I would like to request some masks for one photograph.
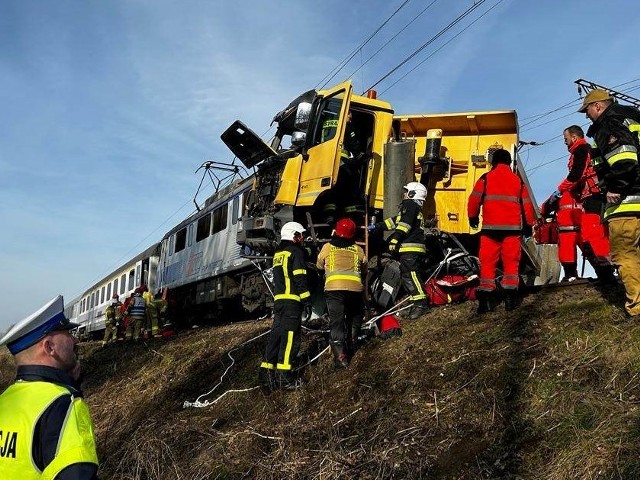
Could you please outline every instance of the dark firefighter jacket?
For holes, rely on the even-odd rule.
[[[305,303],[310,303],[310,294],[307,283],[307,273],[304,258],[303,250],[295,244],[288,242],[283,242],[283,248],[275,253],[273,258],[274,298],[275,302],[284,301],[292,301]]]
[[[398,215],[394,218],[388,218],[383,221],[376,224],[376,228],[387,230],[393,230],[392,234],[389,238],[389,245],[401,243],[398,249],[398,253],[426,253],[424,226],[424,221],[422,212],[422,208],[418,203],[411,199],[406,199],[402,201]]]
[[[619,204],[607,205],[604,214],[605,219],[617,216],[640,215],[640,166],[638,162],[638,150],[640,146],[640,113],[638,109],[613,103],[596,119],[587,131],[587,135],[595,140],[596,148],[592,156],[595,169],[606,192],[615,193],[622,195],[622,200]]]
[[[527,225],[532,226],[535,222],[535,214],[528,191],[521,179],[505,164],[499,164],[490,171],[482,175],[476,183],[468,201],[468,218],[478,218],[481,206],[483,218],[482,231],[509,231],[520,232],[524,226],[523,217]]]

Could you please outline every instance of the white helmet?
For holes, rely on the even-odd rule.
[[[282,226],[281,233],[281,240],[285,240],[294,241],[294,238],[297,233],[301,234],[305,232],[305,228],[301,224],[297,222],[287,222]]]
[[[419,182],[410,182],[403,187],[407,191],[407,195],[409,199],[421,201],[425,201],[427,194],[427,190],[425,186]]]

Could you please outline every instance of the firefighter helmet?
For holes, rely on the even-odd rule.
[[[407,197],[414,200],[425,201],[427,194],[427,190],[425,186],[419,182],[410,182],[403,187],[407,192]]]
[[[337,222],[335,230],[335,234],[339,237],[347,239],[351,239],[355,236],[356,226],[353,220],[349,218],[342,218]]]
[[[281,240],[294,241],[296,234],[302,235],[305,230],[301,224],[297,222],[288,222],[283,225],[281,232]]]

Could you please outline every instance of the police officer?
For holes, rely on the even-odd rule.
[[[140,291],[136,289],[130,302],[127,308],[127,312],[130,317],[126,330],[125,337],[126,340],[132,340],[136,341],[140,339],[141,331],[145,322],[146,316],[146,302],[142,297]]]
[[[116,340],[117,336],[118,326],[122,318],[122,312],[121,310],[122,304],[119,300],[118,294],[114,294],[111,303],[105,310],[105,333],[102,344],[104,346],[108,343]]]
[[[299,385],[293,371],[293,364],[297,356],[301,342],[301,316],[304,310],[305,319],[309,319],[311,315],[311,300],[308,285],[304,254],[302,247],[304,227],[296,222],[286,222],[281,229],[281,240],[278,251],[274,254],[273,263],[274,305],[274,319],[265,351],[264,359],[260,366],[259,373],[259,380],[264,387],[275,388],[296,389]]]
[[[354,344],[358,338],[364,314],[363,289],[362,276],[363,266],[366,259],[363,249],[355,243],[354,238],[356,230],[356,224],[350,218],[343,218],[337,222],[335,232],[331,240],[322,247],[317,260],[317,268],[325,271],[326,280],[324,289],[330,321],[331,348],[334,356],[334,365],[338,368],[343,368],[347,366],[354,349]]]
[[[79,386],[80,368],[74,349],[78,340],[68,330],[79,326],[65,319],[63,297],[59,295],[29,317],[14,325],[0,340],[0,345],[6,345],[14,356],[17,367],[16,382],[9,386],[0,396],[0,431],[2,435],[2,447],[0,451],[0,478],[28,480],[45,478],[55,480],[79,479],[96,480],[98,466],[93,423]]]
[[[480,280],[476,293],[479,303],[477,314],[482,314],[492,310],[501,302],[496,295],[496,271],[498,260],[502,260],[503,270],[501,285],[505,293],[505,310],[510,311],[516,308],[519,302],[518,290],[519,284],[519,263],[521,255],[521,240],[523,232],[530,235],[535,219],[535,213],[527,189],[521,179],[511,169],[511,154],[503,149],[498,149],[492,155],[492,169],[478,179],[468,200],[469,225],[476,230],[479,226],[479,215],[482,207],[483,223],[480,238],[479,256],[480,264]]]
[[[640,168],[638,154],[640,147],[640,112],[636,108],[615,103],[609,93],[601,89],[594,89],[586,95],[579,111],[585,114],[593,122],[586,135],[596,140],[592,160],[606,196],[606,205],[603,217],[608,226],[612,262],[618,266],[620,277],[624,285],[626,294],[625,310],[628,316],[634,317],[640,315],[640,246],[637,241],[640,236]]]
[[[391,253],[397,253],[399,262],[402,281],[404,287],[413,302],[409,314],[409,319],[415,319],[427,312],[429,308],[429,302],[423,286],[419,269],[426,254],[424,223],[422,207],[427,195],[427,188],[419,182],[410,182],[403,187],[405,191],[398,215],[394,218],[389,218],[368,227],[370,232],[377,230],[394,230],[388,241],[388,248]]]

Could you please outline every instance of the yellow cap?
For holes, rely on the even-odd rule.
[[[602,89],[594,89],[585,96],[582,107],[577,112],[585,113],[589,104],[600,101],[612,100],[611,95],[606,91]]]

